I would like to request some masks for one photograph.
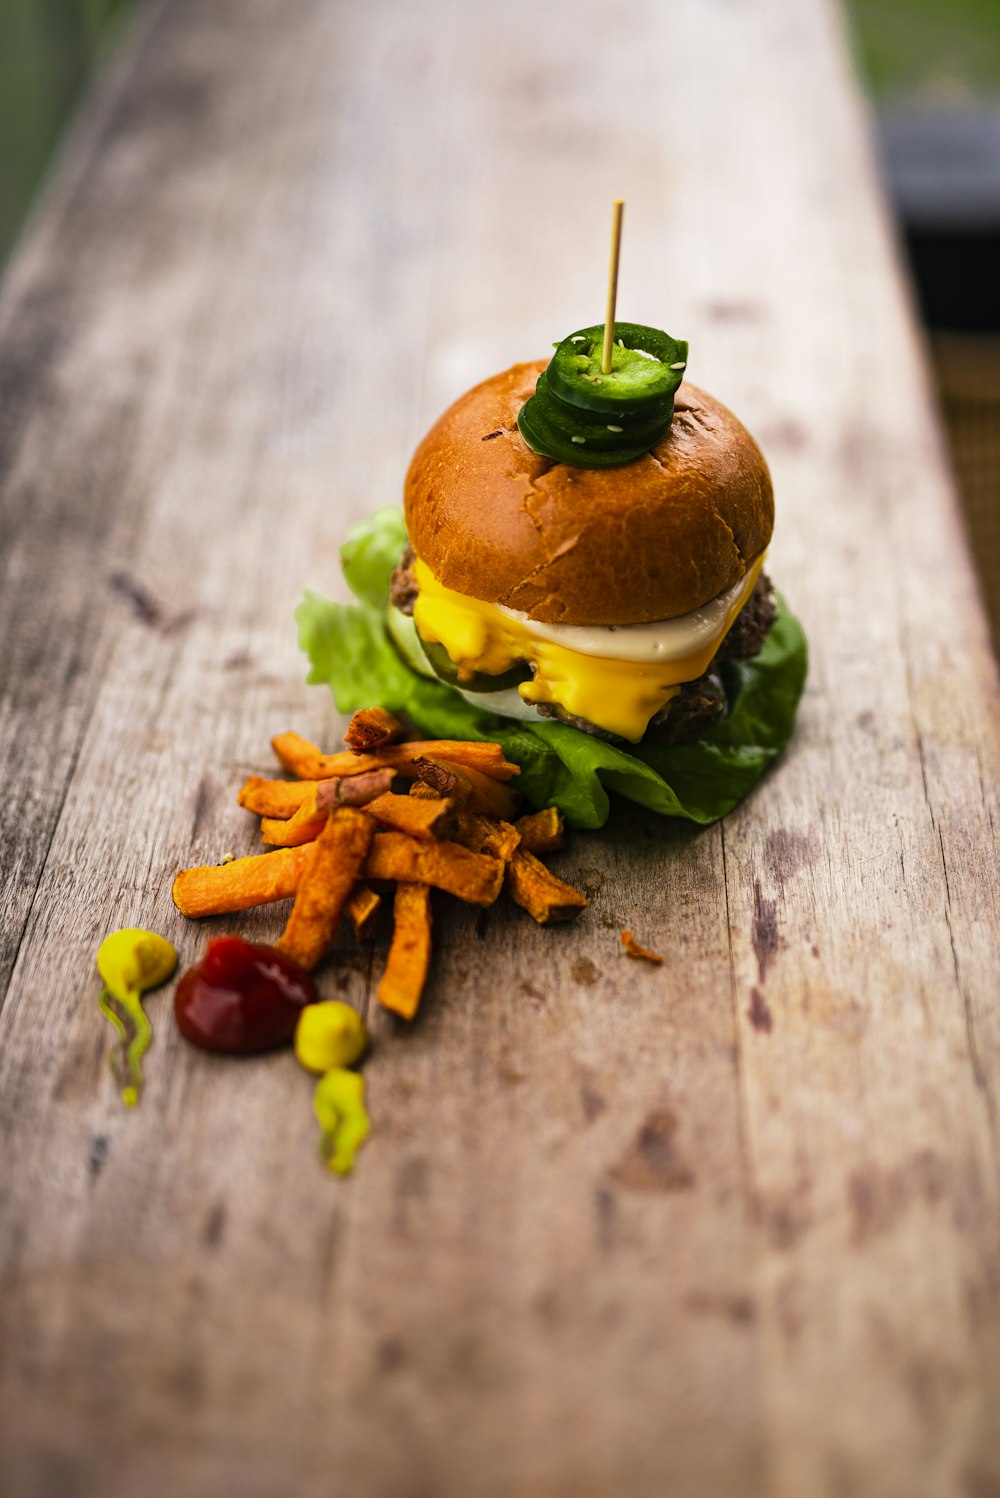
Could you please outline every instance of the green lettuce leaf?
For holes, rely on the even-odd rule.
[[[806,676],[807,646],[801,626],[779,596],[778,617],[758,655],[748,661],[730,662],[720,668],[729,701],[726,715],[692,743],[672,746],[640,745],[624,750],[560,723],[520,724],[475,707],[442,683],[420,675],[404,663],[387,634],[385,619],[390,574],[407,540],[401,511],[383,508],[352,529],[341,552],[345,576],[359,603],[347,606],[308,591],[296,611],[300,646],[310,661],[309,683],[329,685],[339,710],[346,713],[376,704],[407,714],[428,737],[501,741],[507,756],[522,767],[517,786],[534,805],[558,805],[572,827],[591,828],[603,825],[610,811],[609,790],[658,813],[707,825],[728,814],[749,791],[790,740]]]

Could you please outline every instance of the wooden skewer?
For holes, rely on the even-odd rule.
[[[612,357],[621,235],[624,201],[616,198],[613,203],[608,290],[602,356],[602,374],[610,374]]]

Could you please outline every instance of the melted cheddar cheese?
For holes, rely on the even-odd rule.
[[[762,553],[736,586],[700,611],[658,624],[614,627],[551,626],[534,623],[526,615],[455,592],[443,586],[419,558],[413,568],[419,591],[414,606],[414,622],[423,641],[441,645],[458,668],[460,682],[477,674],[498,675],[522,660],[530,663],[535,675],[517,688],[526,704],[551,703],[631,742],[640,741],[651,719],[686,683],[702,676],[754,587],[764,561]]]

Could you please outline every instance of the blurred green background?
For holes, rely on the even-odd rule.
[[[894,102],[901,99],[949,100],[981,95],[1000,95],[1000,0],[846,0],[863,75],[879,102]]]
[[[0,262],[9,252],[69,117],[136,0],[0,0]],[[845,0],[860,69],[879,105],[903,100],[948,101],[1000,95],[1000,0]]]
[[[0,0],[0,262],[10,249],[49,164],[63,128],[78,101],[87,80],[113,38],[132,0]]]

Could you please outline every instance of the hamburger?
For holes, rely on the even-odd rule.
[[[727,714],[724,664],[756,658],[777,618],[772,586],[763,568],[774,521],[773,489],[767,465],[755,440],[724,405],[682,377],[686,356],[664,363],[643,350],[639,335],[615,348],[619,367],[602,392],[579,383],[585,405],[575,405],[575,376],[600,386],[595,340],[578,333],[567,340],[572,378],[552,394],[559,359],[519,364],[476,385],[447,409],[419,444],[406,475],[403,500],[408,543],[392,575],[387,616],[388,635],[410,669],[441,681],[475,707],[532,725],[554,720],[620,746],[689,743]],[[628,381],[657,385],[651,401],[642,388],[636,411]]]

